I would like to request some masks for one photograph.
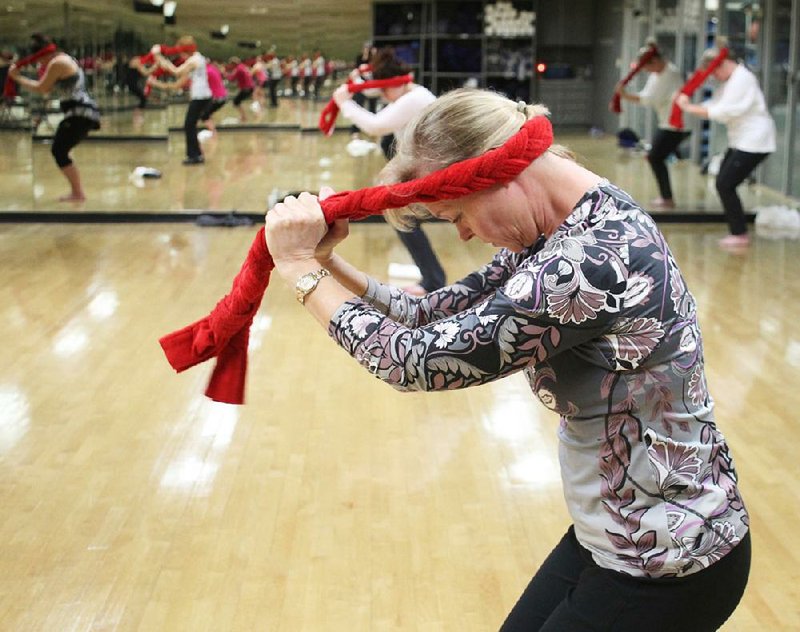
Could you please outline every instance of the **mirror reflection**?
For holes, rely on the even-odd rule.
[[[699,56],[718,33],[726,33],[761,81],[778,125],[780,166],[757,172],[758,180],[777,190],[796,190],[800,179],[791,133],[797,118],[797,63],[790,58],[792,1],[772,2],[773,15],[766,15],[766,3],[690,0],[622,1],[601,23],[575,19],[572,11],[588,16],[602,5],[596,0],[547,4],[534,0],[470,0],[459,9],[444,0],[391,1],[353,0],[322,6],[315,0],[267,4],[246,0],[231,0],[221,5],[213,0],[6,0],[0,22],[0,81],[5,89],[12,63],[21,77],[0,101],[0,185],[3,189],[0,212],[132,212],[179,213],[213,211],[258,213],[277,195],[325,184],[341,189],[368,185],[384,163],[382,154],[349,155],[350,121],[340,120],[334,135],[325,138],[318,131],[319,114],[338,85],[345,81],[362,51],[391,45],[420,82],[435,93],[470,82],[501,91],[515,98],[539,100],[550,106],[554,123],[567,133],[584,135],[572,144],[612,137],[623,127],[631,130],[648,145],[659,125],[652,110],[627,103],[620,116],[606,113],[605,100],[638,52],[652,38],[685,78],[694,71]],[[722,127],[692,119],[691,135],[676,149],[674,171],[687,177],[692,212],[721,212],[714,190],[707,189],[704,167],[726,142]],[[640,153],[617,154],[621,157],[607,168],[643,169],[643,200],[652,197],[653,182]],[[76,123],[92,101],[101,114],[100,128]],[[20,61],[43,49],[50,40],[60,53],[20,66]],[[643,72],[630,83],[630,92],[641,91],[647,78]],[[617,151],[612,139],[601,151]],[[525,22],[527,35],[512,30]],[[51,39],[33,39],[36,32]]]

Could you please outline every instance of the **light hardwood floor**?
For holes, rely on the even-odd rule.
[[[558,420],[534,400],[520,375],[464,392],[402,395],[372,378],[332,344],[279,281],[272,286],[254,327],[247,404],[236,408],[209,402],[202,395],[209,366],[174,375],[162,355],[156,338],[206,313],[228,286],[252,238],[254,228],[204,229],[186,225],[101,226],[1,225],[0,230],[0,343],[5,352],[0,378],[0,629],[16,632],[82,630],[484,631],[496,629],[531,575],[569,523],[558,481],[555,434]],[[723,227],[666,225],[664,229],[700,306],[710,384],[720,425],[730,441],[753,522],[754,556],[751,586],[725,632],[799,629],[800,560],[793,542],[800,519],[797,460],[800,357],[798,242],[758,240],[745,256],[717,249]],[[407,257],[385,224],[357,225],[343,252],[352,261],[384,279],[388,263]],[[458,243],[448,225],[436,224],[427,229],[452,278],[470,271],[489,257],[485,245]]]

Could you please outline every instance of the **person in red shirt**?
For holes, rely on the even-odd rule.
[[[234,98],[233,103],[238,109],[240,117],[240,122],[245,122],[247,118],[245,109],[242,104],[244,101],[251,98],[254,90],[254,82],[249,68],[237,57],[230,57],[229,64],[235,68],[227,75],[228,81],[235,83],[239,91]]]

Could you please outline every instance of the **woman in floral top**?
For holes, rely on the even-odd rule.
[[[460,281],[422,297],[414,297],[365,276],[332,251],[347,234],[346,221],[327,227],[316,197],[305,193],[276,206],[266,215],[267,241],[278,271],[288,283],[322,268],[329,272],[302,301],[333,339],[376,377],[403,391],[449,390],[482,384],[521,370],[544,405],[560,414],[560,459],[565,498],[574,523],[543,564],[504,623],[503,632],[522,630],[716,630],[731,614],[745,591],[750,561],[749,523],[728,446],[714,423],[712,399],[707,390],[695,302],[658,227],[626,193],[574,162],[564,149],[553,146],[510,182],[466,197],[390,212],[390,220],[402,224],[409,213],[430,215],[454,223],[462,240],[474,237],[501,248],[490,263]],[[540,106],[525,106],[483,90],[457,90],[439,98],[408,126],[384,175],[387,182],[406,181],[504,144],[528,118],[548,113]]]

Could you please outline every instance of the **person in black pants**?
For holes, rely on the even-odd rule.
[[[371,113],[356,103],[346,83],[334,90],[333,97],[343,115],[351,120],[364,133],[381,138],[381,146],[387,159],[391,159],[394,152],[394,135],[398,133],[420,112],[437,99],[428,89],[409,79],[400,85],[381,89],[379,94],[388,104],[376,113]],[[406,247],[421,275],[421,283],[403,288],[408,294],[423,295],[443,287],[446,281],[445,273],[427,237],[417,223],[410,231],[396,230],[398,236]],[[397,57],[392,48],[384,48],[377,51],[371,58],[372,78],[376,80],[409,77],[409,67]]]
[[[162,87],[179,85],[188,78],[191,78],[190,94],[191,98],[184,120],[184,128],[186,144],[186,158],[183,162],[184,165],[194,165],[203,163],[204,159],[197,136],[197,124],[212,103],[212,95],[208,79],[205,57],[196,50],[180,66],[176,66],[159,53],[157,56],[159,64],[178,79],[174,84],[156,84]],[[183,36],[177,42],[177,46],[193,46],[195,42],[193,36]]]
[[[87,90],[84,73],[75,59],[63,52],[56,50],[50,54],[42,57],[40,63],[44,64],[45,69],[40,79],[36,80],[21,75],[20,70],[13,63],[8,70],[9,76],[22,88],[41,94],[52,94],[59,99],[59,106],[64,115],[56,131],[51,148],[53,158],[70,185],[70,193],[59,198],[59,202],[81,202],[86,199],[79,172],[70,155],[71,150],[87,137],[90,131],[100,129],[100,112],[98,106]],[[34,50],[40,50],[53,42],[49,37],[41,34],[34,34]]]
[[[727,129],[728,147],[716,179],[716,186],[731,233],[719,241],[721,247],[746,248],[750,242],[743,207],[736,189],[767,156],[776,150],[776,134],[775,123],[768,111],[763,93],[754,74],[743,65],[728,56],[717,66],[712,75],[719,83],[710,100],[702,104],[692,104],[688,96],[684,94],[677,96],[676,103],[684,112],[724,124]],[[706,67],[719,56],[720,51],[717,47],[706,50],[701,58],[701,67]]]
[[[643,89],[637,93],[628,93],[621,81],[617,86],[616,92],[621,99],[653,108],[658,116],[658,129],[651,143],[647,158],[658,185],[660,196],[651,201],[652,206],[658,208],[674,208],[675,205],[666,161],[671,154],[675,153],[683,140],[689,136],[690,132],[683,129],[677,129],[670,123],[673,95],[683,86],[683,80],[677,67],[661,54],[651,43],[640,51],[640,57],[648,53],[652,57],[642,68],[650,74]]]
[[[138,98],[137,109],[143,109],[146,107],[148,98],[144,90],[143,79],[148,77],[155,70],[156,66],[154,65],[147,67],[142,64],[140,56],[133,56],[127,64],[125,69],[125,73],[126,86],[131,94]]]

